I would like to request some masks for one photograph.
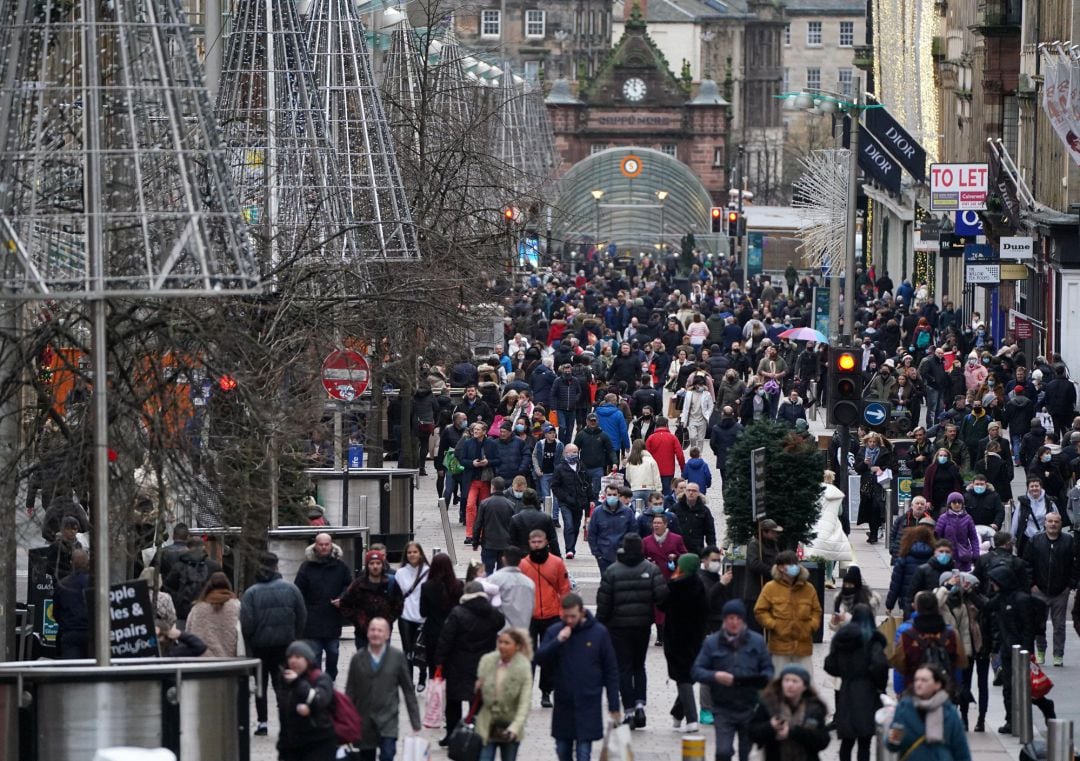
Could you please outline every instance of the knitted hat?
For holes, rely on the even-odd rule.
[[[677,567],[682,575],[689,575],[697,572],[700,566],[700,558],[697,554],[691,553],[687,553],[680,556],[677,561]]]
[[[379,550],[369,550],[364,556],[364,564],[365,568],[372,560],[377,559],[381,560],[385,567],[386,559],[385,553]]]
[[[307,642],[300,640],[296,640],[289,645],[286,651],[286,656],[297,655],[304,658],[310,665],[316,665],[316,658],[314,650]]]
[[[722,609],[722,617],[726,618],[728,615],[736,615],[745,621],[747,615],[744,603],[738,599],[732,599],[725,603]]]
[[[809,672],[804,668],[797,664],[789,664],[781,671],[780,676],[781,680],[785,676],[790,675],[794,675],[800,678],[806,686],[810,686],[811,682],[811,678]]]
[[[955,501],[958,501],[962,503],[965,501],[962,493],[953,491],[949,494],[947,499],[946,504],[950,504]]]

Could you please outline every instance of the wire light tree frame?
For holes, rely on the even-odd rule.
[[[350,0],[314,0],[309,12],[308,45],[314,62],[320,109],[327,125],[329,141],[339,160],[338,169],[349,192],[347,198],[351,218],[359,227],[360,240],[365,254],[381,260],[416,260],[419,256],[416,234],[403,187],[388,122],[374,77],[363,26]]]
[[[815,151],[799,161],[806,170],[793,185],[793,207],[805,210],[806,221],[798,232],[803,241],[800,247],[804,261],[808,266],[828,268],[829,272],[844,275],[845,233],[847,222],[848,188],[848,149],[829,149]]]

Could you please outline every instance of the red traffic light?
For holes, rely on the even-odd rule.
[[[234,391],[238,385],[234,377],[228,375],[224,375],[219,378],[218,383],[220,390],[227,392]]]

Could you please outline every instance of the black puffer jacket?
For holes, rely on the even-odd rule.
[[[343,553],[338,545],[333,546],[330,556],[323,558],[316,557],[313,544],[305,552],[306,561],[301,564],[294,583],[303,596],[309,614],[303,635],[307,639],[328,639],[340,637],[344,621],[338,609],[331,601],[340,598],[352,582],[352,574],[347,566],[341,559]]]
[[[493,607],[481,591],[478,597],[463,596],[462,603],[452,610],[443,627],[439,638],[436,662],[442,665],[447,689],[447,700],[456,701],[472,700],[480,658],[495,649],[498,634],[505,624],[505,616]]]
[[[665,601],[668,593],[666,581],[656,566],[640,555],[632,556],[620,554],[617,561],[604,572],[597,594],[597,619],[610,629],[629,628],[649,628],[654,619],[654,606]]]
[[[584,465],[579,462],[576,472],[565,460],[556,467],[551,485],[551,490],[561,506],[576,510],[582,510],[588,507],[589,501],[597,496],[591,493],[591,482]]]
[[[694,505],[689,505],[684,496],[674,506],[672,511],[678,519],[684,542],[689,552],[701,555],[703,547],[716,544],[716,535],[714,518],[703,497],[699,497]]]
[[[281,711],[282,725],[277,747],[282,751],[302,748],[329,740],[335,736],[332,716],[334,686],[329,676],[314,667],[285,686],[283,691],[284,705]],[[306,717],[298,714],[296,708],[304,702],[310,707],[310,714]]]
[[[510,543],[515,546],[524,549],[529,547],[529,534],[534,530],[543,530],[547,537],[551,553],[561,557],[558,533],[555,529],[554,522],[551,516],[539,509],[527,506],[512,517],[510,524]]]
[[[295,585],[284,580],[278,572],[260,571],[256,578],[256,583],[245,591],[241,601],[240,623],[242,632],[249,647],[256,648],[284,647],[293,641],[302,637],[305,627],[307,612],[303,597]]]

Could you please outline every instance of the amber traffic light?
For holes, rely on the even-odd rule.
[[[864,381],[856,353],[849,349],[831,348],[830,353],[829,373],[830,377],[828,407],[828,421],[831,426],[857,426],[860,417]]]
[[[710,211],[711,229],[712,233],[723,233],[723,209],[720,207],[711,207]]]

